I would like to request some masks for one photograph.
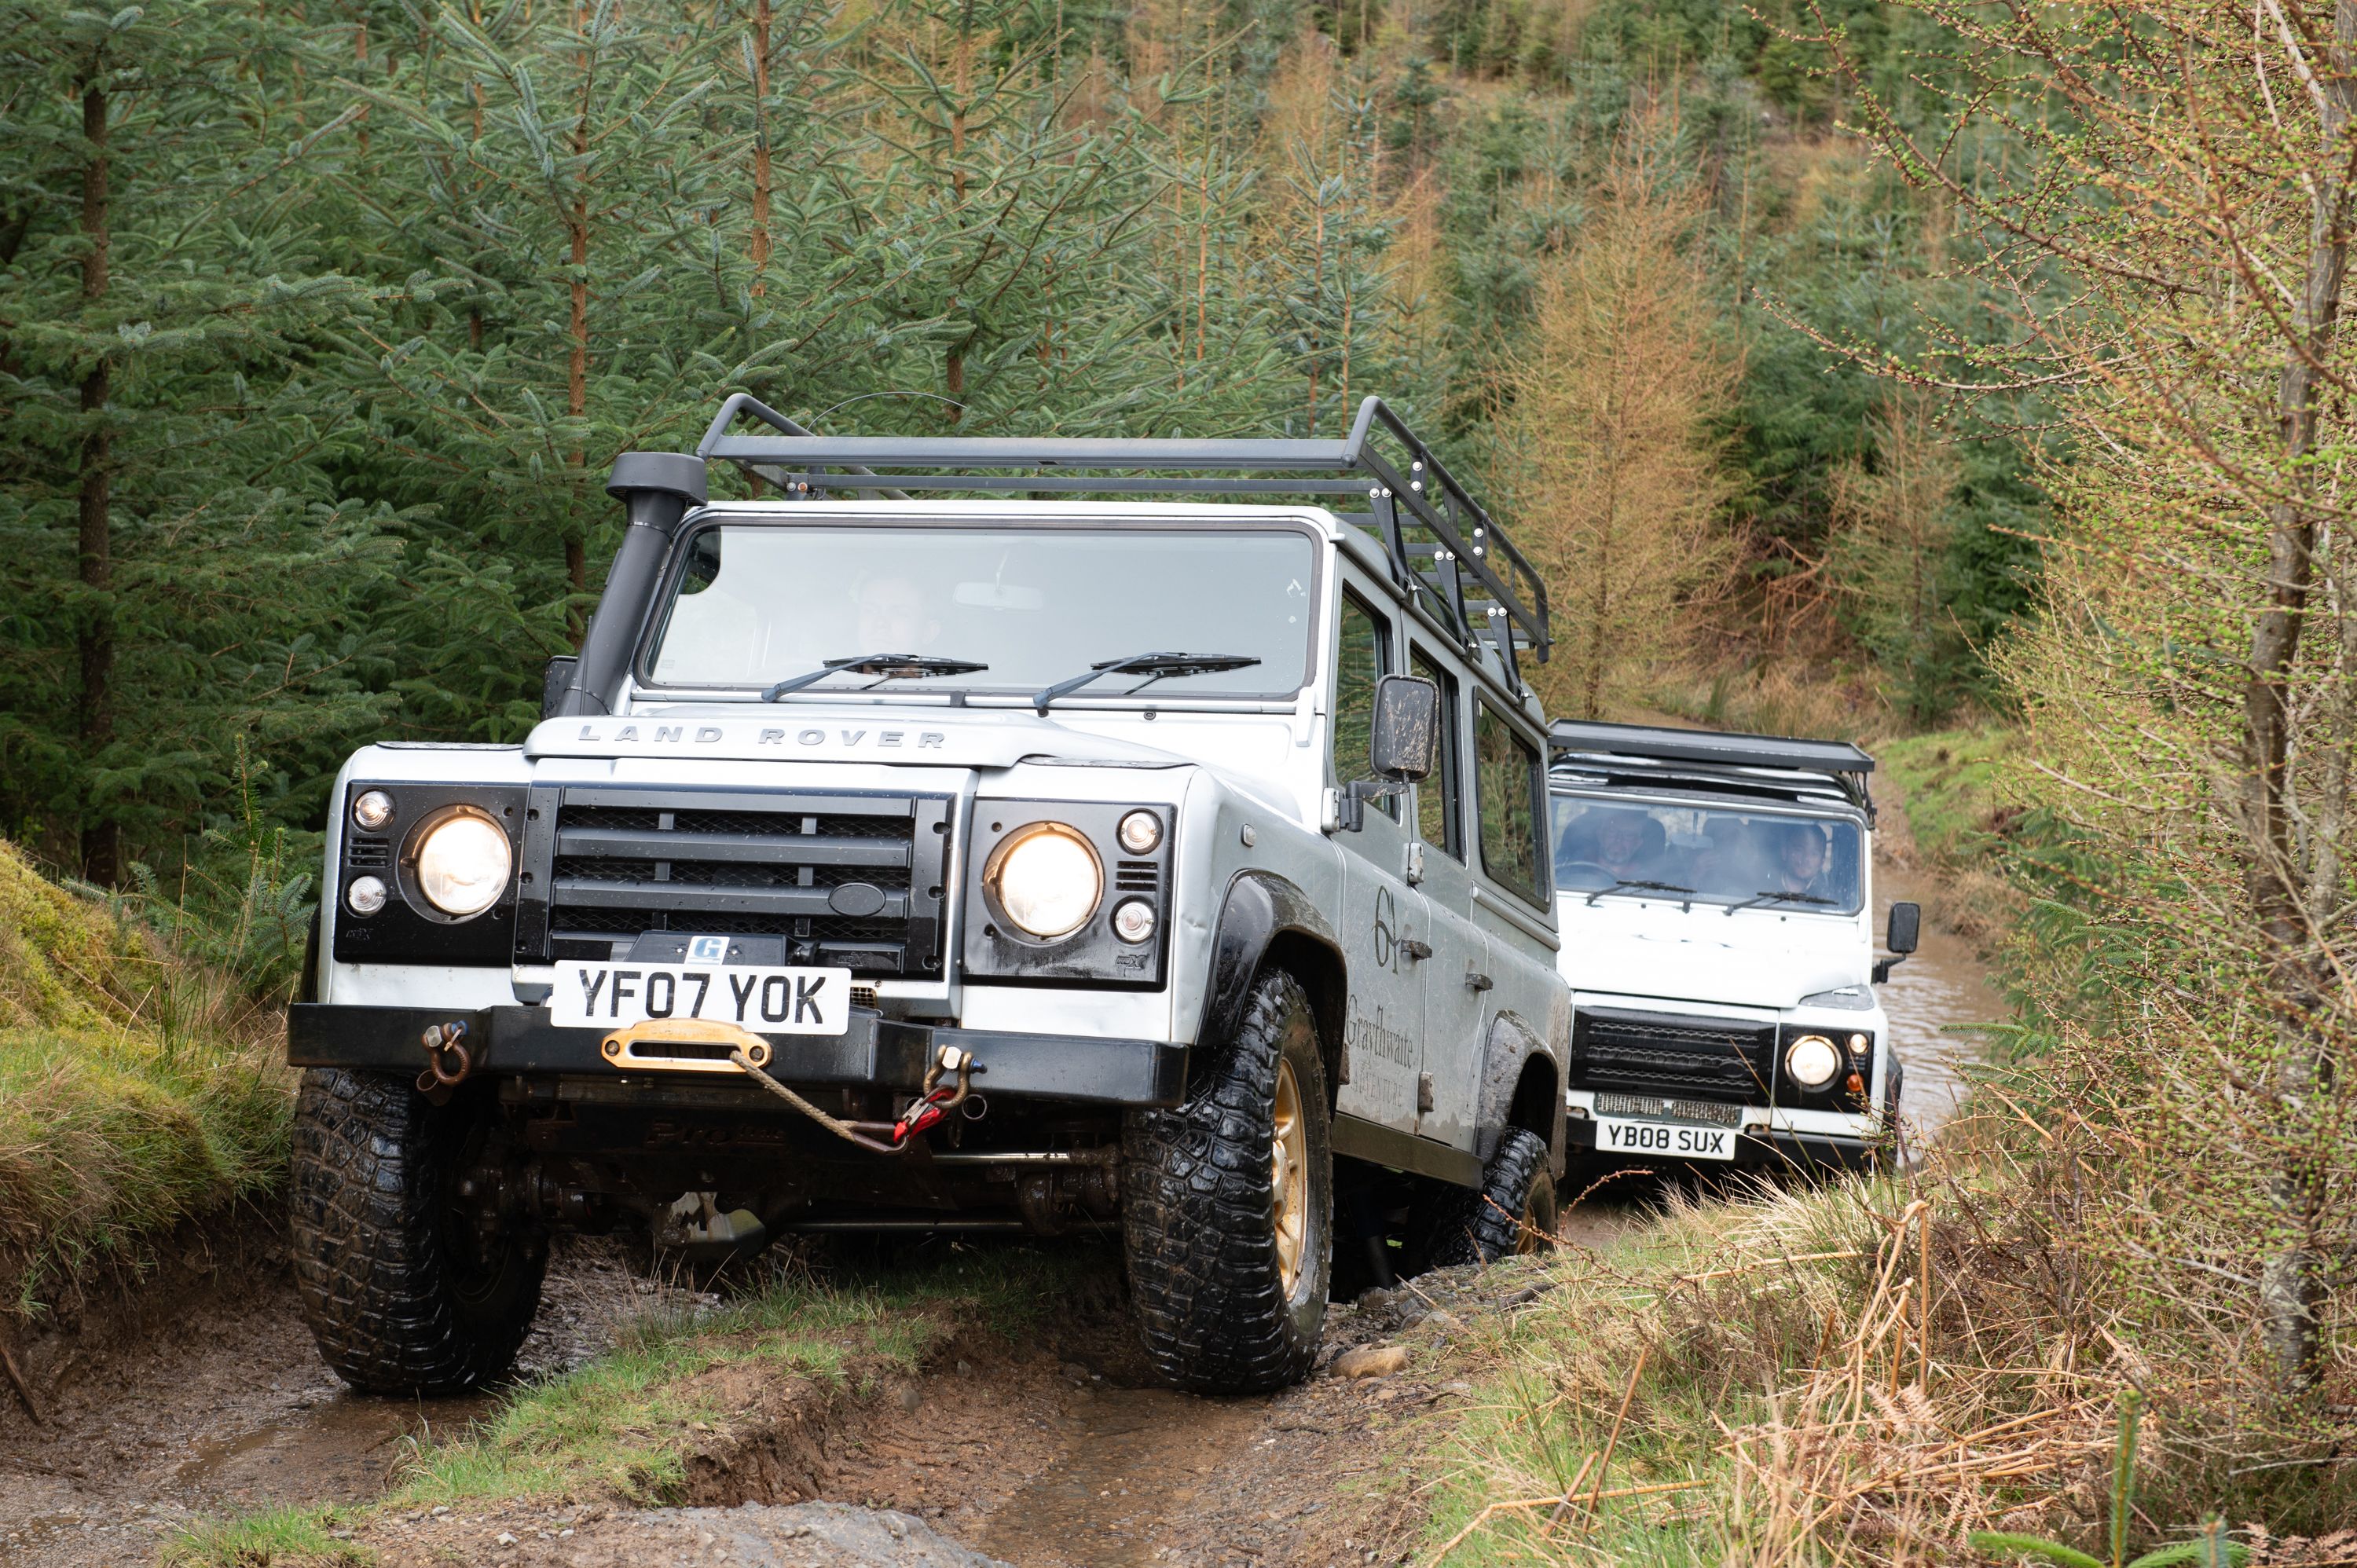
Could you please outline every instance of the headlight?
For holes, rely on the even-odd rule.
[[[507,886],[513,860],[506,832],[487,818],[461,812],[446,819],[425,833],[416,849],[415,870],[418,891],[437,909],[452,917],[472,917],[493,906]]]
[[[1841,1055],[1832,1041],[1820,1034],[1803,1035],[1792,1042],[1785,1055],[1785,1069],[1795,1082],[1809,1090],[1821,1089],[1832,1081],[1842,1064]]]
[[[1060,939],[1081,928],[1095,911],[1103,894],[1103,873],[1094,851],[1078,831],[1063,823],[1044,822],[1021,831],[1000,843],[985,872],[985,883],[1010,921],[1032,937]]]

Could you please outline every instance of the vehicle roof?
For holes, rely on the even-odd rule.
[[[1633,789],[1745,800],[1846,805],[1873,823],[1877,811],[1866,781],[1874,766],[1872,757],[1852,743],[1713,731],[1565,720],[1550,727],[1554,756],[1549,784],[1609,789]]]
[[[1524,648],[1544,663],[1550,647],[1546,583],[1491,514],[1421,438],[1380,397],[1366,396],[1340,439],[1240,436],[1122,438],[966,435],[841,436],[815,433],[745,392],[726,398],[696,449],[699,459],[732,463],[792,501],[834,491],[873,492],[905,500],[911,493],[1004,494],[1033,498],[1187,494],[1267,501],[1287,496],[1354,508],[1340,516],[1378,542],[1392,582],[1453,628],[1461,646],[1495,646],[1512,689],[1523,690],[1517,652]],[[748,420],[766,429],[741,435],[737,426]]]
[[[1549,736],[1557,751],[1672,761],[1786,769],[1833,774],[1867,774],[1874,770],[1874,759],[1853,743],[1769,736],[1749,733],[1620,724],[1566,719],[1552,725]]]

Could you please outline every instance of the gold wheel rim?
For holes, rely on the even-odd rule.
[[[1271,1161],[1274,1230],[1281,1284],[1287,1298],[1293,1294],[1301,1272],[1308,1208],[1307,1138],[1297,1082],[1290,1064],[1280,1059],[1275,1097]]]
[[[1552,1231],[1559,1218],[1555,1211],[1551,1185],[1535,1180],[1517,1226],[1516,1255],[1534,1255],[1548,1249],[1553,1240]],[[1550,1200],[1542,1204],[1543,1197]]]

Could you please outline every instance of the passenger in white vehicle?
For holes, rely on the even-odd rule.
[[[1765,824],[1763,831],[1774,837],[1773,854],[1765,857],[1772,867],[1770,885],[1762,890],[1832,906],[1844,902],[1828,875],[1828,854],[1824,831],[1813,823],[1789,822]]]
[[[1560,835],[1556,855],[1557,885],[1566,887],[1589,888],[1658,880],[1663,873],[1667,836],[1663,825],[1648,814],[1637,811],[1597,810],[1587,812]]]

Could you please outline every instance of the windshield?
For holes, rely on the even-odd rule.
[[[1557,793],[1551,796],[1555,879],[1558,894],[1641,897],[1830,914],[1854,914],[1859,907],[1861,832],[1854,820]]]
[[[802,674],[833,660],[905,653],[984,662],[987,671],[894,681],[891,694],[956,690],[1030,693],[1101,663],[1157,650],[1255,659],[1242,668],[1163,677],[1146,688],[1154,701],[1204,695],[1291,695],[1307,679],[1316,554],[1311,538],[1293,530],[1197,527],[1182,530],[994,527],[985,530],[878,525],[831,527],[724,522],[697,530],[671,601],[662,607],[646,667],[654,684],[754,688]],[[1070,701],[1120,694],[1147,678],[1111,674]],[[800,693],[823,698],[866,685],[871,678],[846,673]]]

